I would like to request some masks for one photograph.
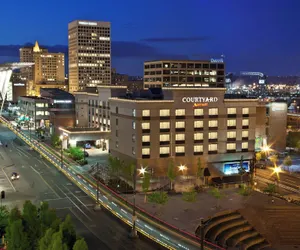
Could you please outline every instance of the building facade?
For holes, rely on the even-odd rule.
[[[212,60],[210,61],[203,61],[181,60],[172,60],[150,61],[144,63],[144,88],[157,87],[205,87],[203,88],[212,87],[224,87],[225,75],[225,65],[222,60]]]
[[[68,24],[69,58],[69,91],[73,93],[73,92],[85,90],[86,87],[94,87],[100,85],[109,85],[111,82],[111,57],[110,22],[96,22],[92,21],[76,20]]]

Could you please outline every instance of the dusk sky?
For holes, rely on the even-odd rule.
[[[35,0],[16,0],[12,1],[1,1],[0,30],[1,30],[0,45],[20,45],[37,40],[44,45],[67,45],[68,22],[79,19],[110,21],[112,29],[112,44],[113,66],[121,73],[128,73],[132,75],[143,75],[143,61],[155,59],[184,59],[200,59],[219,58],[222,52],[225,56],[226,66],[226,72],[253,71],[260,71],[270,75],[300,75],[300,0],[189,0],[185,1],[177,0],[87,0],[83,1],[51,0],[47,1]],[[0,54],[0,61],[18,60],[15,54]]]

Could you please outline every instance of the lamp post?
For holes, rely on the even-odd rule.
[[[99,201],[99,181],[100,183],[99,176],[99,169],[100,167],[98,161],[96,165],[97,166],[95,166],[97,170],[96,174],[97,173],[96,177],[97,183],[97,192],[96,196],[97,195],[96,199],[97,199],[96,201],[95,210],[100,210],[101,208]]]
[[[177,167],[180,169],[178,170],[182,172],[183,176],[185,176],[184,173],[185,170],[186,172],[187,168],[185,165],[181,165]]]
[[[63,169],[63,142],[64,136],[62,135],[60,135],[61,147],[61,169]]]
[[[129,237],[133,239],[138,238],[137,232],[136,229],[136,218],[137,220],[136,213],[136,189],[137,171],[136,166],[134,166],[133,179],[133,202],[132,219],[132,229],[129,235]]]

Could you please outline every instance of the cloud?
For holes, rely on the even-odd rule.
[[[171,42],[175,43],[180,42],[187,42],[204,41],[209,40],[210,38],[206,36],[198,36],[194,37],[161,37],[147,38],[140,40],[144,42],[160,43]]]

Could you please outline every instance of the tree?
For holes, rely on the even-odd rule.
[[[70,147],[68,150],[68,152],[70,156],[73,160],[78,161],[82,160],[84,158],[84,154],[80,147]]]
[[[9,212],[6,206],[1,206],[0,209],[0,236],[1,238],[4,233],[5,233],[5,229],[8,225],[9,217]]]
[[[274,194],[276,191],[276,185],[272,183],[270,184],[271,183],[267,184],[267,186],[264,190],[264,192],[269,194],[270,195]]]
[[[223,196],[219,189],[220,188],[212,188],[214,189],[210,190],[210,194],[217,199],[217,206],[215,207],[219,208],[220,206],[219,207],[219,202],[220,200]]]
[[[259,152],[258,151],[255,155],[255,159],[258,163],[262,158],[262,154]]]
[[[199,178],[203,178],[204,176],[204,167],[203,169],[201,161],[200,156],[197,161],[197,170],[196,177]]]
[[[176,177],[176,175],[174,161],[171,159],[169,163],[167,174],[168,177],[170,181],[171,189],[172,191],[173,189],[173,183]]]
[[[270,156],[270,158],[269,158],[273,165],[276,165],[278,160],[278,156],[274,154],[275,155]]]
[[[11,209],[9,216],[9,222],[8,220],[9,224],[10,224],[19,219],[22,219],[22,216],[20,211],[17,207],[13,207],[15,208]]]
[[[72,249],[73,244],[71,247],[68,247],[66,243],[63,242],[63,236],[61,231],[58,232],[54,233],[52,236],[51,242],[51,246],[47,249],[50,250],[65,250]]]
[[[145,192],[144,201],[146,204],[147,200],[147,193],[149,189],[150,185],[150,174],[147,172],[145,172],[143,177],[142,186],[143,192]]]
[[[45,233],[43,237],[39,240],[38,246],[38,250],[48,250],[50,247],[52,243],[52,237],[54,233],[54,230],[51,228],[49,228]]]
[[[152,194],[148,195],[148,200],[149,202],[158,204],[162,205],[166,204],[168,200],[168,196],[166,192],[156,191],[158,192],[153,192]]]
[[[195,190],[193,190],[189,192],[184,192],[182,198],[184,201],[190,202],[194,202],[196,201],[197,193]]]
[[[57,147],[61,145],[61,141],[58,135],[54,134],[51,136],[51,143],[53,147]]]
[[[292,167],[292,160],[290,156],[286,156],[284,160],[283,159],[283,163],[288,169],[289,172],[290,170],[291,165]]]
[[[6,230],[6,236],[7,246],[7,250],[26,250],[31,249],[29,246],[27,238],[27,235],[25,234],[21,219],[18,219],[9,224]]]
[[[241,186],[243,183],[243,176],[245,175],[246,171],[243,165],[243,156],[241,156],[240,163],[240,165],[238,171],[241,177]]]
[[[76,232],[74,226],[72,222],[70,214],[69,216],[68,214],[63,222],[62,222],[60,226],[60,230],[62,237],[62,242],[67,245],[68,249],[72,249],[73,246],[76,240]]]
[[[41,230],[41,235],[43,235],[47,229],[51,227],[54,231],[58,231],[59,227],[59,225],[61,222],[62,221],[58,218],[54,209],[50,209],[48,203],[46,202],[42,202],[40,207],[39,210],[39,218]]]
[[[80,239],[78,239],[75,243],[73,247],[73,250],[88,250],[88,247],[84,239],[82,238]]]

